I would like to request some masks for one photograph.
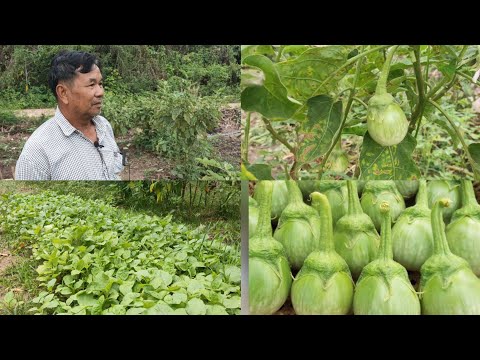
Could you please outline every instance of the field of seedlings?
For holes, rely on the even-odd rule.
[[[210,224],[195,226],[174,221],[171,214],[164,216],[148,215],[119,208],[99,199],[93,200],[43,189],[34,193],[8,192],[0,194],[0,241],[2,253],[15,257],[17,265],[3,271],[0,287],[0,309],[3,313],[52,314],[214,314],[240,314],[240,243],[226,243],[219,232],[209,232]],[[29,269],[23,271],[34,275],[22,276],[22,264]],[[8,282],[8,278],[17,280],[17,284]]]

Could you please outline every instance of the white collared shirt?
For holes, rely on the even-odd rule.
[[[25,144],[16,165],[15,180],[121,180],[117,174],[123,170],[122,156],[116,143],[111,125],[104,117],[97,115],[92,120],[95,125],[99,147],[95,146],[93,142],[72,126],[57,107],[54,117],[48,120],[33,132]]]

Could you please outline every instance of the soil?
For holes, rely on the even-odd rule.
[[[15,263],[16,259],[7,249],[0,248],[0,277],[2,276],[6,269],[10,267]],[[2,299],[6,291],[2,285],[0,283],[0,300]]]
[[[15,171],[15,164],[26,140],[42,121],[54,115],[55,109],[27,109],[18,111],[14,114],[25,120],[10,126],[0,127],[0,179],[12,179]],[[133,144],[131,134],[116,137],[119,147],[126,149],[128,162],[124,170],[120,175],[123,180],[164,179],[172,178],[171,171],[175,166],[175,162],[161,157],[157,154],[140,149]],[[222,117],[218,127],[207,136],[212,142],[214,150],[220,161],[227,161],[235,166],[239,166],[240,154],[240,103],[231,103],[221,109]]]

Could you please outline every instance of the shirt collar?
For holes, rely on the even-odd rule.
[[[68,137],[74,133],[77,129],[73,126],[71,124],[65,117],[62,113],[57,106],[55,114],[55,120],[58,125],[64,134],[64,135]],[[102,141],[105,135],[106,131],[105,124],[99,120],[99,116],[95,116],[92,120],[94,122],[97,132],[98,137],[100,142]]]

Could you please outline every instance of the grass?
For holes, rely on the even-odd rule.
[[[36,261],[30,257],[31,254],[29,249],[23,249],[17,252],[10,249],[14,257],[13,263],[9,266],[0,271],[0,315],[19,315],[28,314],[28,309],[32,307],[31,300],[39,293],[38,283],[36,280]],[[8,245],[14,239],[9,239],[8,235],[4,234],[0,227],[0,250],[9,249]],[[13,299],[8,299],[9,294],[13,295]]]

